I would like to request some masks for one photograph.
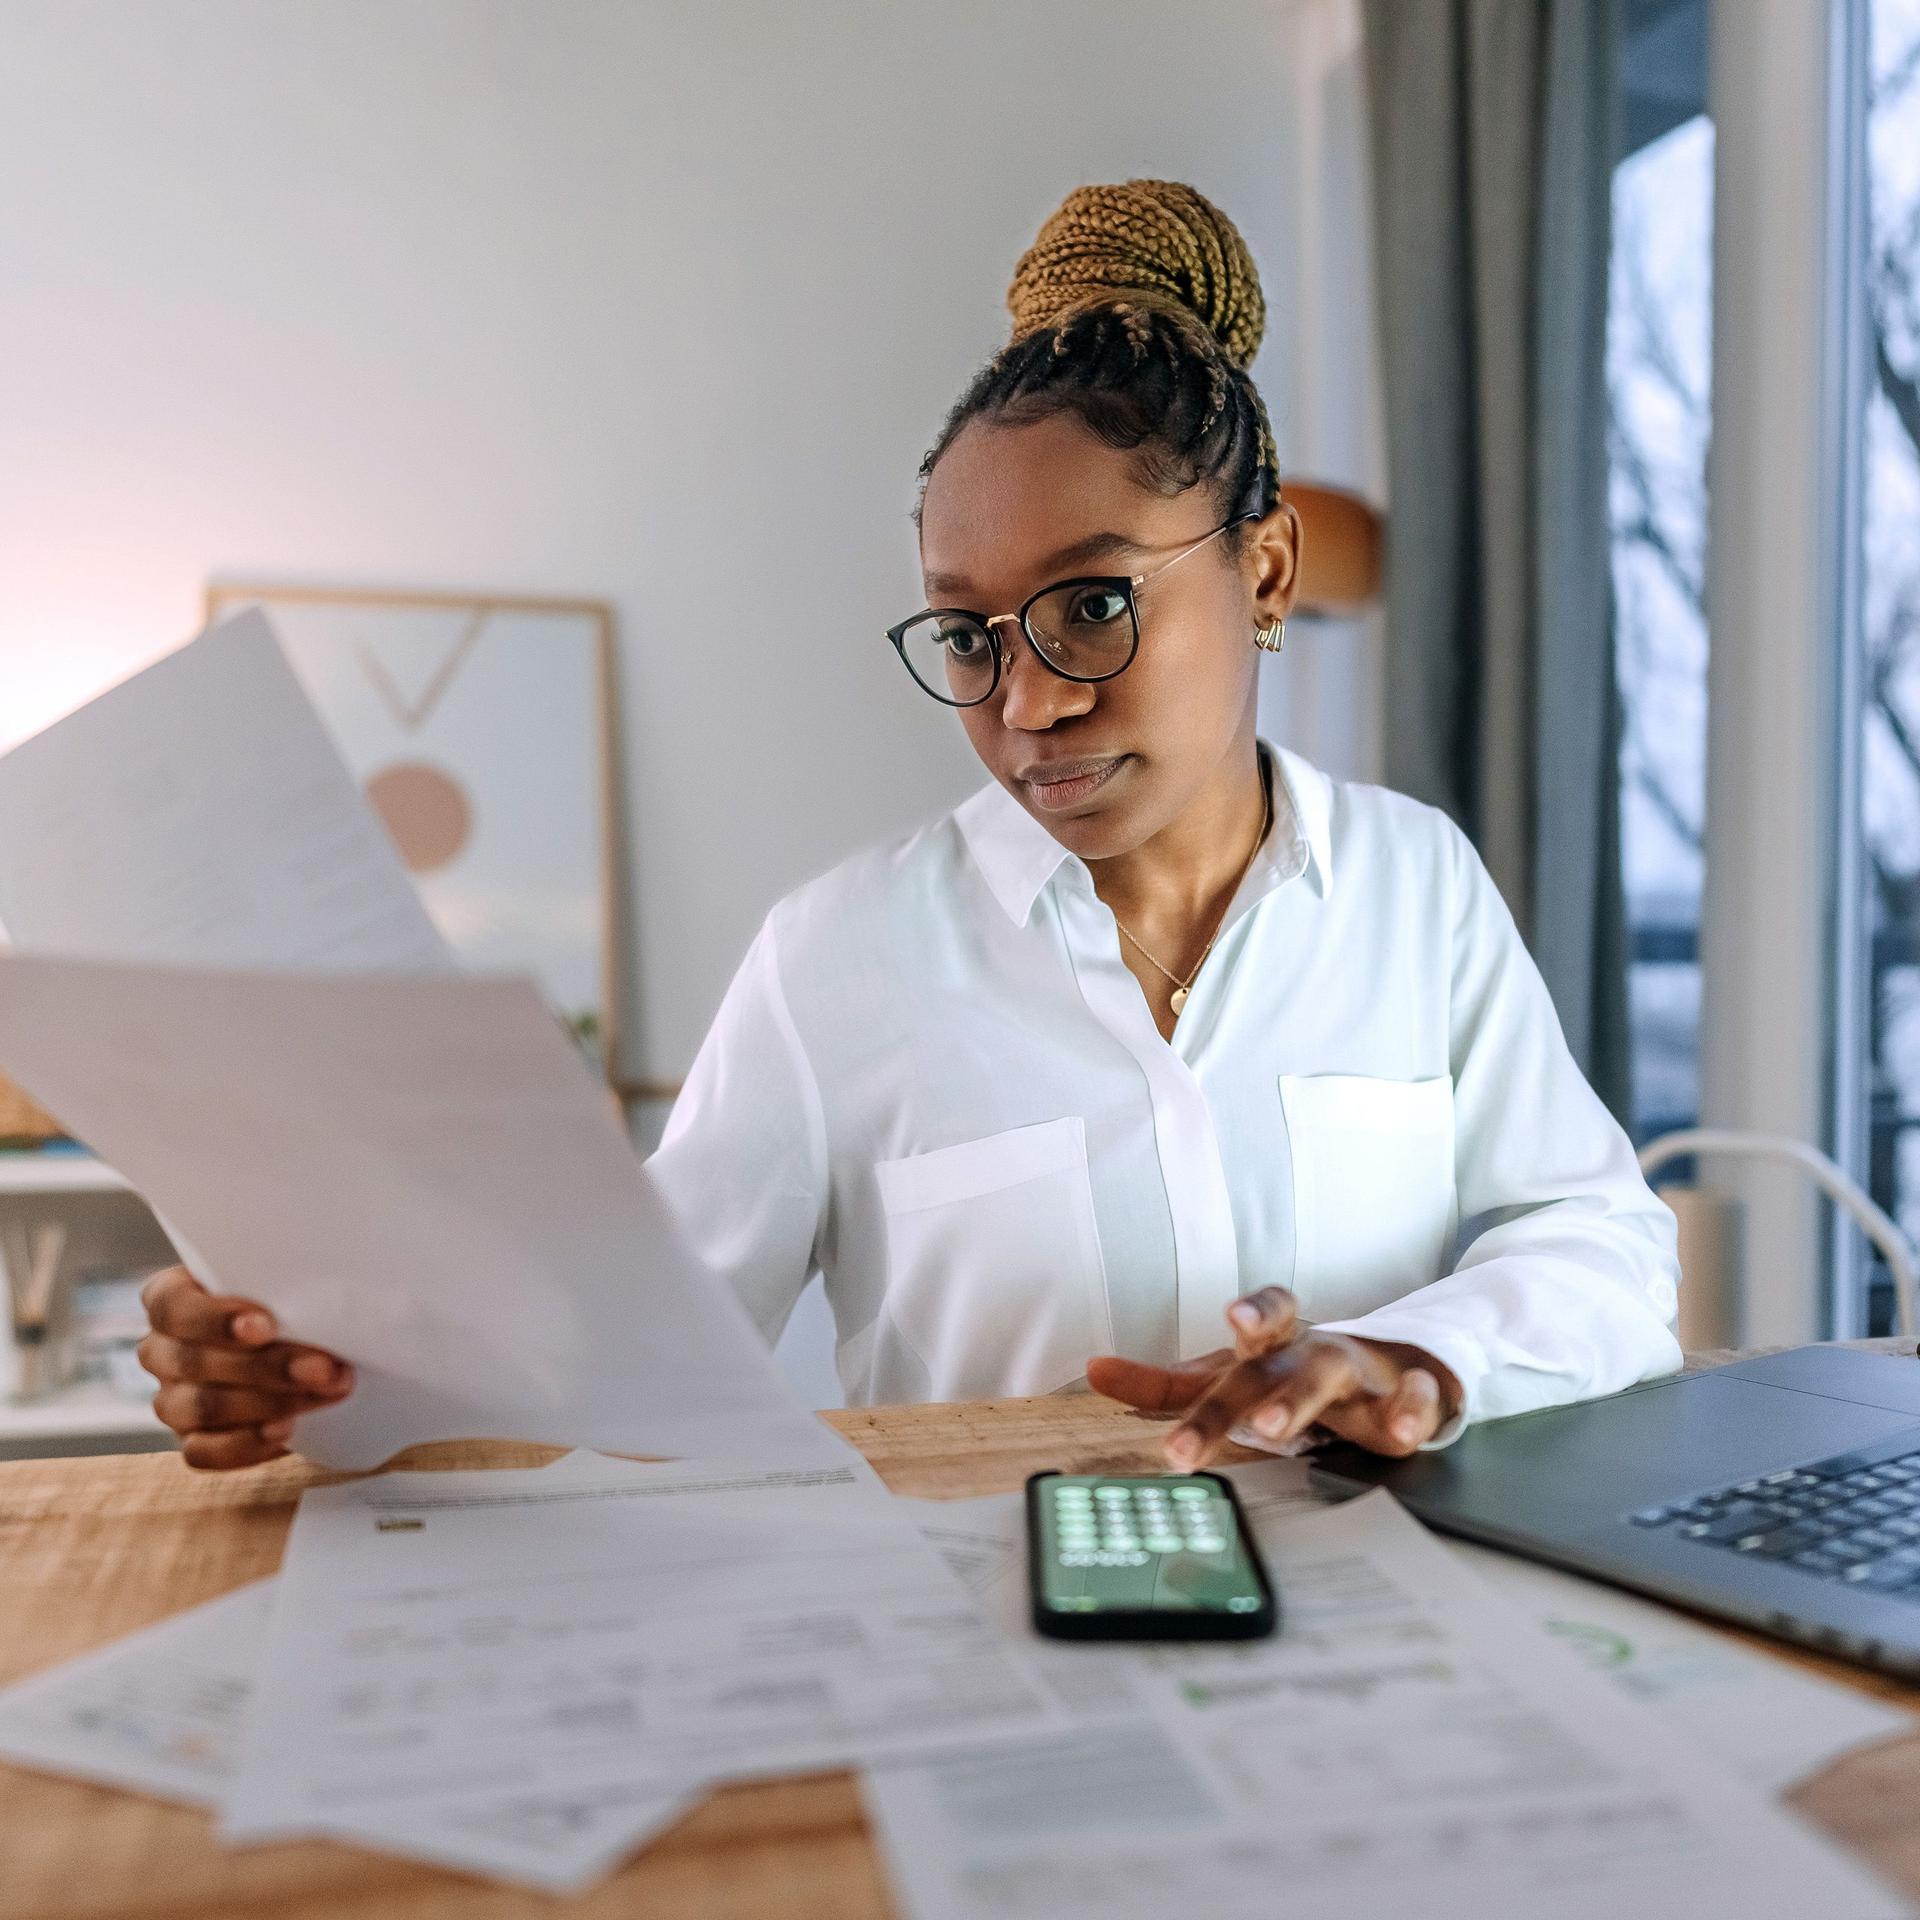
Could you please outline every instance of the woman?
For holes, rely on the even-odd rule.
[[[954,710],[992,779],[944,820],[844,863],[778,903],[744,957],[648,1168],[689,1233],[733,1283],[771,1340],[817,1268],[836,1313],[839,1371],[851,1403],[1047,1392],[1080,1381],[1140,1407],[1180,1412],[1165,1451],[1183,1469],[1210,1460],[1232,1430],[1280,1446],[1315,1424],[1390,1455],[1446,1444],[1471,1420],[1617,1389],[1676,1365],[1674,1223],[1570,1057],[1542,983],[1473,848],[1441,813],[1379,788],[1336,782],[1256,734],[1256,661],[1284,637],[1301,544],[1250,365],[1264,326],[1259,280],[1237,230],[1191,188],[1146,180],[1072,193],[1019,264],[1009,296],[1014,334],[961,397],[922,466],[917,522],[928,606],[889,634],[922,689]],[[155,1403],[195,1466],[242,1466],[284,1452],[293,1416],[351,1391],[346,1363],[277,1340],[270,1314],[171,1270],[150,1284],[145,1364],[163,1383]]]

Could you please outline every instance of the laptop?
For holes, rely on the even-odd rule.
[[[1614,1396],[1475,1425],[1448,1448],[1393,1461],[1341,1442],[1313,1454],[1311,1474],[1322,1490],[1343,1495],[1383,1485],[1427,1524],[1904,1675],[1920,1675],[1920,1358],[1815,1345],[1636,1387]]]

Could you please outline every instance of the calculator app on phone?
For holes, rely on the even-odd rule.
[[[1180,1637],[1250,1637],[1271,1631],[1276,1617],[1270,1586],[1249,1541],[1231,1483],[1216,1475],[1121,1476],[1038,1474],[1028,1484],[1030,1551],[1035,1623],[1039,1631],[1069,1638]]]

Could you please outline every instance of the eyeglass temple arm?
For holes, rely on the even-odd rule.
[[[1241,519],[1258,516],[1237,515],[1187,547],[1167,561],[1145,573],[1129,576],[1129,585],[1137,590],[1152,579],[1162,574],[1238,523]]]

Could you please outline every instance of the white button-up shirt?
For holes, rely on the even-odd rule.
[[[1160,1034],[1088,868],[994,781],[937,823],[848,860],[779,901],[752,940],[647,1166],[689,1234],[773,1340],[812,1273],[821,1272],[837,1325],[837,1368],[850,1404],[1036,1394],[1076,1383],[1096,1352],[1164,1362],[1227,1345],[1226,1304],[1263,1283],[1289,1286],[1308,1322],[1426,1349],[1462,1382],[1464,1410],[1431,1444],[1450,1441],[1467,1421],[1614,1390],[1677,1366],[1675,1219],[1640,1176],[1631,1146],[1571,1059],[1544,985],[1475,849],[1442,813],[1387,789],[1340,782],[1262,740],[1274,824],[1235,895],[1169,1042]]]

